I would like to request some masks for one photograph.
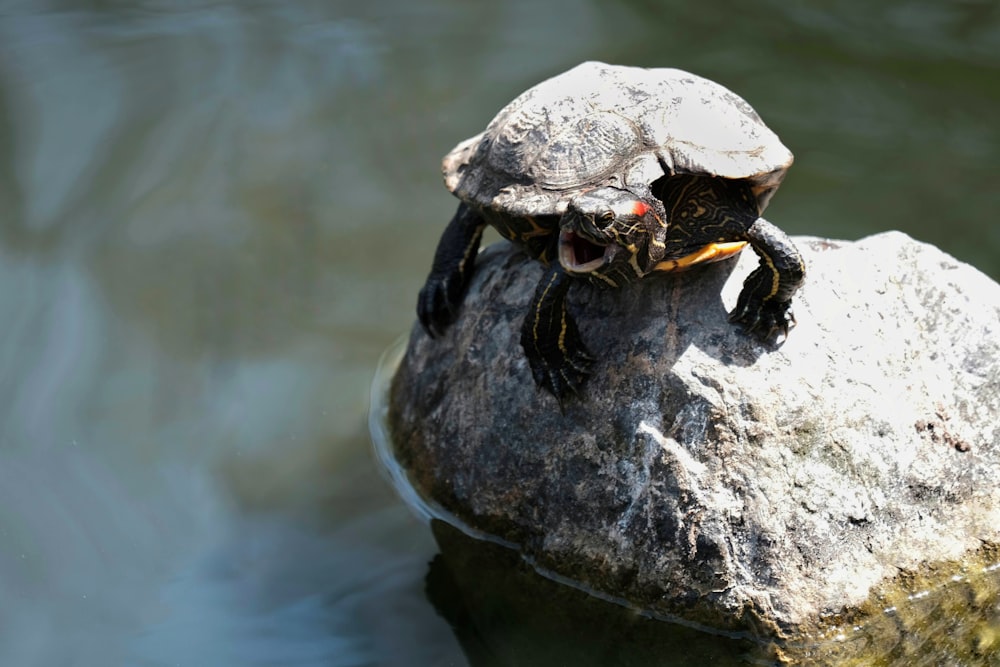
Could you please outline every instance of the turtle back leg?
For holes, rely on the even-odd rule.
[[[557,263],[547,268],[533,296],[521,330],[521,344],[532,371],[536,385],[546,389],[555,396],[562,406],[563,399],[571,392],[578,393],[590,372],[592,359],[580,338],[575,322],[566,307],[566,296],[572,280]]]
[[[430,273],[418,297],[417,311],[420,322],[431,337],[438,337],[456,318],[471,277],[475,258],[480,244],[485,223],[480,214],[463,202],[445,230],[438,244]]]
[[[746,279],[735,308],[730,315],[730,321],[737,323],[748,332],[764,340],[770,340],[778,334],[786,336],[794,318],[790,306],[791,299],[804,280],[805,266],[800,254],[786,234],[762,218],[758,218],[748,229],[745,237],[760,258],[760,264]]]

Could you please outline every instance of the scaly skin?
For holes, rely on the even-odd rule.
[[[521,342],[536,384],[553,394],[561,404],[571,393],[578,396],[594,363],[565,304],[570,281],[580,279],[604,287],[636,281],[651,273],[683,270],[694,264],[723,259],[739,251],[741,242],[749,243],[762,261],[748,277],[729,319],[766,343],[786,334],[794,321],[789,302],[803,281],[805,266],[796,248],[781,230],[758,216],[757,202],[748,182],[704,176],[683,175],[662,179],[636,193],[616,188],[596,188],[570,202],[563,217],[511,217],[494,210],[482,211],[463,201],[439,242],[431,271],[419,297],[417,311],[423,327],[432,336],[439,336],[456,319],[470,279],[484,226],[489,223],[547,267],[532,299],[522,327]],[[565,257],[555,258],[560,229],[577,243],[588,243],[605,254],[601,266],[567,266]]]
[[[559,400],[561,406],[565,397],[571,392],[578,395],[583,384],[590,373],[593,359],[586,349],[580,337],[574,320],[566,309],[566,295],[572,280],[557,263],[548,267],[537,287],[532,299],[521,330],[521,345],[529,362],[536,385],[549,391]]]
[[[760,264],[746,279],[736,305],[729,319],[760,339],[768,341],[780,335],[786,338],[790,327],[795,321],[790,305],[792,296],[804,281],[805,266],[800,254],[785,233],[765,219],[757,219],[745,233],[745,237],[760,257]]]
[[[418,297],[417,314],[423,327],[431,337],[439,337],[456,318],[474,269],[474,260],[479,248],[485,223],[476,210],[462,203],[439,241],[430,273]]]

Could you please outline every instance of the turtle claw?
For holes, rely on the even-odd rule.
[[[417,313],[420,323],[429,336],[436,338],[441,336],[447,328],[456,318],[464,296],[464,285],[460,275],[442,276],[432,273],[418,295]]]
[[[729,320],[737,324],[748,334],[752,335],[762,342],[769,343],[787,339],[789,331],[796,323],[789,301],[781,302],[768,301],[753,307],[749,304],[739,307],[730,314]]]
[[[545,354],[538,356],[526,353],[534,380],[538,387],[546,390],[556,398],[561,408],[564,407],[566,399],[571,395],[579,397],[583,386],[590,374],[594,360],[579,341],[563,353],[557,349],[555,354]],[[525,351],[531,348],[524,346]]]
[[[574,320],[566,307],[566,295],[572,279],[556,264],[548,268],[537,288],[521,330],[521,345],[528,361],[537,386],[550,392],[558,401],[562,409],[565,400],[571,393],[578,396],[591,371],[594,359],[587,350],[580,337]]]

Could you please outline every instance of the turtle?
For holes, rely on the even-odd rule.
[[[789,303],[806,276],[803,258],[785,233],[761,216],[794,159],[791,153],[745,100],[718,83],[680,69],[635,67],[586,62],[530,88],[504,107],[481,133],[461,142],[443,158],[444,185],[461,202],[437,245],[430,273],[418,297],[417,312],[421,326],[433,338],[440,337],[457,316],[472,274],[484,227],[489,224],[545,267],[522,323],[520,341],[536,384],[563,402],[568,395],[579,394],[595,364],[566,305],[569,286],[581,280],[599,287],[615,288],[656,273],[668,273],[732,257],[749,245],[761,259],[758,267],[747,276],[729,320],[767,344],[786,339],[795,321]]]

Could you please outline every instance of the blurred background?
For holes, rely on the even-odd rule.
[[[487,647],[474,659],[458,639],[467,632],[426,593],[428,565],[438,550],[429,529],[405,508],[378,474],[366,428],[369,387],[380,353],[413,325],[415,300],[439,237],[456,204],[440,183],[440,159],[457,142],[481,130],[498,109],[529,86],[587,59],[647,66],[677,66],[716,80],[746,98],[797,157],[767,216],[790,233],[853,239],[893,228],[932,243],[994,277],[1000,276],[1000,5],[992,0],[686,2],[642,0],[285,2],[0,0],[0,601],[0,665],[105,666],[559,664],[558,646],[507,660]]]

